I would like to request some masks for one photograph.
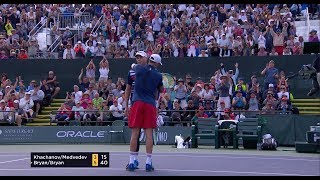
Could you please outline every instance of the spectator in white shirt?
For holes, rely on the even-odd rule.
[[[75,59],[75,52],[73,48],[72,50],[72,45],[71,44],[67,44],[66,46],[66,50],[65,48],[63,54],[63,59]]]
[[[197,56],[200,57],[208,57],[208,54],[206,54],[206,50],[201,50],[201,53]]]
[[[34,89],[29,91],[31,94],[31,98],[33,101],[35,105],[33,109],[35,112],[35,117],[37,117],[40,110],[41,110],[42,106],[42,102],[45,95],[43,91],[41,90],[39,85],[37,84],[35,84],[34,87]]]
[[[31,94],[30,92],[26,92],[25,95],[25,97],[20,99],[19,106],[21,108],[27,113],[28,117],[29,118],[33,117],[33,114],[34,112],[32,108],[33,108],[34,104],[33,100],[31,98]]]
[[[111,115],[110,120],[110,121],[119,120],[123,120],[124,116],[123,108],[122,105],[118,104],[118,100],[116,98],[113,102],[113,106],[112,104],[109,109],[111,112],[112,117]]]
[[[119,44],[120,46],[124,46],[127,50],[128,45],[129,37],[127,32],[122,32],[120,37]]]
[[[97,46],[94,48],[94,52],[95,56],[99,56],[100,57],[104,56],[105,52],[105,48],[102,46],[102,42],[98,41],[100,42],[97,42]]]
[[[75,85],[72,87],[74,88],[74,92],[73,93],[75,97],[74,101],[75,99],[75,103],[76,102],[80,101],[83,95],[83,92],[79,90],[79,86]]]

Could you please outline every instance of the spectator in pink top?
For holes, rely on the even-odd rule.
[[[314,28],[310,33],[309,38],[309,42],[319,42],[319,39],[317,35],[317,32]]]

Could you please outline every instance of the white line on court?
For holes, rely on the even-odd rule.
[[[156,169],[155,172],[161,171],[174,172],[194,172],[213,173],[222,173],[239,174],[243,174],[262,175],[272,175],[291,176],[316,176],[318,175],[302,174],[294,174],[284,173],[264,172],[253,172],[247,171],[249,172],[243,171],[227,171],[207,170],[189,170],[183,169],[185,170],[173,169]],[[53,171],[60,170],[98,170],[109,171],[107,170],[116,171],[126,171],[122,168],[38,168],[36,169],[0,169],[0,171],[34,171],[55,170]],[[136,171],[146,171],[141,169]],[[152,174],[154,172],[148,172]],[[129,173],[133,173],[135,172],[131,172]]]
[[[3,164],[13,162],[26,160],[31,158],[20,158],[22,159],[17,159],[6,161],[4,161],[0,162],[0,164]]]

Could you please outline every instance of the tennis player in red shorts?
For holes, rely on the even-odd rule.
[[[125,102],[125,116],[128,117],[129,113],[129,98],[131,103],[132,102],[133,92],[134,92],[135,76],[135,71],[131,68],[128,73],[126,89],[125,90],[125,96],[124,100]],[[148,58],[147,54],[143,51],[138,51],[135,55],[137,64],[146,65],[147,65],[148,59]],[[137,149],[135,150],[134,157],[134,164],[137,169],[139,165],[139,163],[137,157],[138,157],[140,144],[139,138],[138,137],[137,144]],[[140,134],[139,132],[139,136],[140,138]]]
[[[146,150],[147,154],[146,165],[146,171],[153,171],[152,159],[151,159],[153,147],[153,129],[156,128],[157,111],[156,106],[156,100],[158,96],[159,92],[163,91],[162,75],[156,68],[160,65],[162,65],[161,61],[161,57],[157,54],[152,54],[149,59],[148,65],[135,65],[133,68],[135,72],[135,83],[132,101],[133,105],[130,109],[128,124],[132,131],[130,143],[130,156],[129,163],[126,170],[133,171],[136,169],[134,162],[135,152],[137,148],[137,141],[139,137],[139,133],[141,128],[143,128],[145,132],[146,136]]]

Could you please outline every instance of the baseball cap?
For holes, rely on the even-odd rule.
[[[152,54],[149,59],[154,62],[159,63],[161,66],[162,64],[160,55],[156,54]]]
[[[139,56],[146,57],[147,57],[147,54],[143,51],[139,51],[134,55],[136,56],[141,55]]]
[[[24,93],[27,95],[31,95],[31,93],[29,92]]]
[[[5,103],[5,100],[1,100],[0,103]]]
[[[269,84],[268,87],[274,87],[274,85],[273,84]]]
[[[19,103],[19,100],[14,100],[14,103]]]

